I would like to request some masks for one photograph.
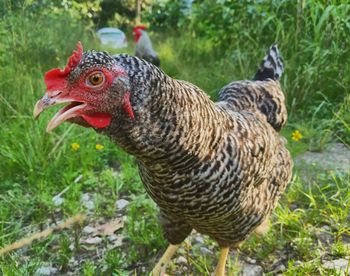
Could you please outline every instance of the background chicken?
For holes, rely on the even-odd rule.
[[[135,56],[146,60],[150,62],[159,67],[160,65],[160,61],[158,55],[154,50],[152,44],[152,43],[146,31],[146,27],[142,25],[137,25],[133,30],[134,37],[135,43]]]
[[[46,94],[36,105],[34,112],[36,117],[47,107],[60,103],[68,104],[55,115],[48,125],[49,132],[65,120],[90,127],[108,136],[127,152],[135,156],[139,165],[140,175],[147,191],[160,208],[160,221],[170,245],[154,269],[152,274],[157,275],[165,270],[167,264],[179,245],[194,229],[213,238],[222,247],[216,275],[223,275],[229,247],[236,248],[253,231],[265,223],[290,179],[292,163],[289,153],[277,131],[284,125],[287,117],[284,99],[279,82],[283,69],[276,46],[271,47],[253,81],[240,81],[231,83],[222,89],[217,103],[212,102],[202,90],[188,82],[172,79],[152,64],[138,58],[126,55],[111,56],[104,52],[90,51],[83,53],[82,46],[78,43],[78,50],[72,54],[64,70],[54,69],[45,74]]]

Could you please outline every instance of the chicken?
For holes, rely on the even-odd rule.
[[[150,62],[159,67],[160,65],[160,60],[157,53],[155,52],[153,48],[152,43],[146,31],[146,27],[142,25],[137,25],[133,30],[134,37],[135,43],[135,56],[136,56]]]
[[[230,248],[237,248],[252,232],[261,230],[291,178],[292,162],[289,152],[285,147],[285,141],[277,131],[285,124],[287,117],[283,94],[278,80],[283,70],[277,47],[271,47],[253,81],[239,81],[230,83],[219,92],[219,101],[215,103],[198,87],[185,81],[173,79],[149,62],[124,54],[112,57],[105,52],[91,51],[83,52],[80,42],[64,69],[53,69],[45,73],[46,93],[33,109],[35,118],[48,107],[61,103],[69,104],[58,112],[48,124],[47,131],[51,131],[65,121],[93,128],[98,132],[107,136],[118,145],[136,158],[141,178],[147,192],[160,208],[160,224],[170,245],[153,270],[153,276],[165,272],[166,266],[178,247],[193,229],[216,240],[222,249],[215,275],[224,275],[226,259]]]

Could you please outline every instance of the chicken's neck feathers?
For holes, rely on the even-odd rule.
[[[202,153],[208,152],[207,148],[212,144],[213,140],[217,139],[219,128],[215,127],[220,118],[215,105],[201,89],[189,83],[170,78],[159,70],[152,66],[152,71],[143,70],[144,74],[135,73],[131,79],[131,95],[130,99],[132,108],[135,115],[135,120],[130,119],[122,110],[118,110],[114,115],[111,125],[102,131],[126,151],[135,156],[140,162],[151,164],[155,162],[167,164],[172,161],[177,162],[175,155],[199,158],[203,158]]]

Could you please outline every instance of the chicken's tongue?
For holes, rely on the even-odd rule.
[[[81,117],[94,128],[102,128],[106,127],[110,124],[112,116],[111,114],[105,113],[94,113],[90,114],[82,114]]]

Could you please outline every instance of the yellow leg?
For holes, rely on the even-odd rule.
[[[219,259],[215,272],[214,276],[224,276],[225,274],[225,267],[227,258],[229,251],[229,247],[222,247],[221,250]]]
[[[165,252],[152,271],[152,276],[159,276],[165,274],[166,268],[172,257],[180,245],[181,244],[175,245],[170,244]]]

